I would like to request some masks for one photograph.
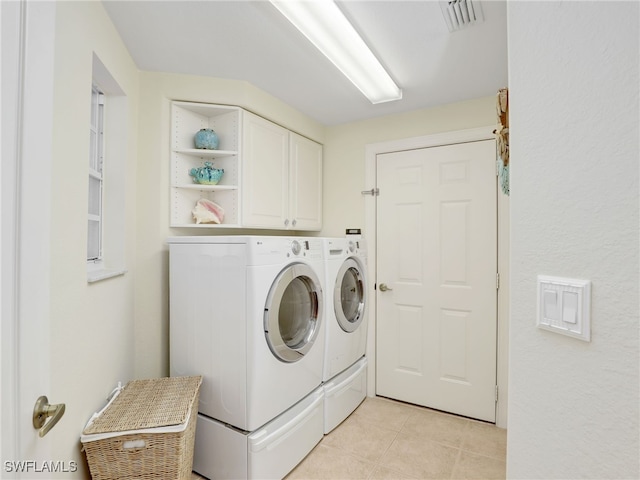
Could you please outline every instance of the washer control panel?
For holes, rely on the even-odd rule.
[[[323,244],[320,239],[312,238],[301,238],[297,239],[292,239],[289,243],[289,250],[287,253],[287,257],[303,257],[309,259],[317,259],[321,260],[323,257]]]

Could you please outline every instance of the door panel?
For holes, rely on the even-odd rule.
[[[488,421],[495,421],[496,345],[497,315],[496,311],[497,229],[495,161],[495,141],[486,141],[428,148],[377,155],[377,172],[379,189],[377,223],[378,252],[377,281],[388,285],[389,291],[377,291],[377,394]]]

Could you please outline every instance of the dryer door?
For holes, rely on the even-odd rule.
[[[266,339],[270,349],[277,358],[285,362],[294,362],[300,360],[312,347],[320,330],[322,319],[323,292],[318,277],[310,266],[300,263],[288,265],[277,277],[270,290],[265,307],[264,324]]]
[[[343,263],[336,277],[336,281],[334,289],[334,307],[336,318],[340,326],[344,331],[349,333],[356,330],[364,318],[366,288],[365,287],[365,274],[360,264],[352,258],[348,258]]]

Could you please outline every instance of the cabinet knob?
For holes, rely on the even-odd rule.
[[[295,218],[292,222],[292,226],[293,226],[295,227],[297,223],[297,221]]]
[[[289,220],[287,219],[285,219],[284,224],[286,226],[288,226],[289,222]]]

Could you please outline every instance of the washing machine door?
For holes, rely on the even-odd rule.
[[[320,281],[313,269],[307,264],[295,263],[288,266],[277,276],[270,290],[265,307],[264,324],[266,339],[270,349],[277,358],[285,362],[295,362],[301,359],[309,352],[318,336],[322,322],[322,315],[323,295]]]
[[[356,330],[364,318],[366,288],[364,272],[360,264],[354,258],[348,258],[343,263],[336,277],[336,282],[334,288],[334,308],[337,321],[341,328],[346,332],[350,333]]]

